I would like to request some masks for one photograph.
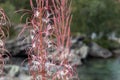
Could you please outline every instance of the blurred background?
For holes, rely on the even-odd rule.
[[[120,29],[120,0],[72,0],[72,13],[73,17],[71,25],[71,40],[72,44],[71,49],[71,53],[75,53],[73,58],[72,61],[73,65],[76,65],[78,70],[77,69],[80,80],[120,80]],[[15,11],[22,9],[31,9],[29,5],[29,0],[0,0],[0,7],[2,7],[9,18],[11,22],[10,32],[9,33],[10,35],[6,42],[6,47],[11,54],[12,56],[9,63],[12,63],[7,65],[5,70],[7,76],[11,76],[11,80],[29,80],[30,77],[26,74],[28,74],[26,67],[28,65],[22,65],[22,70],[21,67],[21,62],[28,56],[25,53],[26,48],[29,46],[30,42],[29,40],[23,41],[25,42],[21,41],[26,37],[24,36],[19,37],[21,38],[17,38],[18,34],[25,23],[26,20],[25,20],[27,16],[24,17],[22,21],[20,21],[20,16],[21,18],[22,13],[15,13]],[[25,34],[29,33],[25,31]]]

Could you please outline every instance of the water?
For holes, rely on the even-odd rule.
[[[120,80],[120,58],[115,59],[111,58],[113,59],[93,59],[87,60],[87,61],[84,65],[80,67],[78,71],[80,79],[81,80]]]

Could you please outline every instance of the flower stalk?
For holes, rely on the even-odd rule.
[[[70,56],[70,45],[71,47],[70,40],[70,24],[72,19],[71,12],[71,0],[36,0],[36,4],[33,3],[33,0],[30,0],[31,11],[27,10],[27,11],[31,13],[31,17],[29,18],[27,24],[26,22],[27,28],[29,25],[32,26],[30,33],[31,31],[32,35],[31,37],[32,41],[32,46],[28,54],[29,62],[29,68],[30,72],[33,77],[33,80],[71,80],[74,75],[75,72],[74,72],[73,68],[68,61],[68,57]]]
[[[9,23],[10,23],[8,18],[4,12],[4,11],[1,7],[0,9],[0,76],[2,76],[4,66],[5,62],[4,61],[4,57],[2,56],[7,56],[8,57],[10,56],[4,53],[8,53],[8,52],[5,48],[5,41],[9,34],[8,31],[9,28],[5,26]]]

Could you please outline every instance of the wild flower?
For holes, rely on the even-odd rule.
[[[9,20],[5,13],[4,12],[4,11],[1,7],[0,9],[0,77],[2,75],[5,62],[4,61],[4,57],[2,56],[6,56],[9,57],[9,54],[8,56],[9,52],[5,49],[5,40],[9,34],[8,33],[8,27],[4,27],[9,23]],[[8,54],[5,54],[5,52],[8,53]]]
[[[31,36],[32,42],[32,46],[28,54],[29,59],[30,71],[31,75],[33,76],[33,80],[70,80],[74,75],[74,71],[68,61],[68,57],[70,52],[70,25],[72,17],[71,14],[71,7],[70,9],[71,4],[71,0],[36,0],[36,5],[35,7],[32,0],[30,0],[30,5],[32,10],[24,10],[26,11],[25,13],[31,14],[31,17],[27,18],[26,28],[29,25],[33,27],[31,28],[32,34],[32,38]]]

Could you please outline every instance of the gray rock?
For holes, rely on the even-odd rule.
[[[86,58],[88,54],[89,48],[87,45],[83,44],[80,48],[76,49],[75,53],[76,51],[75,55],[76,54],[82,58],[80,59],[85,59]]]
[[[0,77],[0,80],[31,80],[32,77],[28,74],[28,68],[26,72],[26,70],[25,67],[21,66],[21,67],[17,65],[12,65],[8,64],[4,66],[4,74],[6,74],[2,77]],[[27,72],[27,75],[26,73]]]
[[[20,69],[20,67],[15,65],[5,65],[4,69],[7,75],[11,77],[17,77],[15,76],[19,75]]]
[[[32,80],[32,76],[31,76],[24,74],[20,74],[18,78],[20,80]]]
[[[20,54],[21,55],[25,55],[25,50],[28,49],[31,45],[31,37],[28,33],[30,32],[26,31],[18,37],[18,35],[20,32],[20,30],[21,32],[24,25],[22,24],[20,24],[16,26],[13,26],[13,30],[16,35],[11,39],[7,39],[5,44],[6,48],[11,54],[13,56],[18,55],[19,52]],[[24,51],[24,53],[23,54],[20,52]]]
[[[20,80],[18,78],[6,76],[2,76],[1,78],[0,76],[0,80]]]
[[[23,36],[20,36],[19,38],[6,41],[6,45],[5,43],[6,47],[6,48],[10,53],[11,51],[12,55],[16,55],[22,51],[24,51],[29,47],[30,47],[31,44],[29,40],[31,38],[28,39]]]
[[[114,56],[119,57],[120,57],[120,49],[117,49],[112,51]]]
[[[72,39],[71,40],[72,44],[71,49],[71,54],[70,52],[71,55],[69,59],[69,63],[70,61],[73,66],[76,65],[77,66],[82,65],[82,63],[81,59],[85,59],[87,57],[89,49],[89,47],[83,43],[83,41],[85,37],[79,36],[77,36]]]
[[[75,51],[76,50],[71,50],[68,60],[69,62],[72,66],[77,66],[82,65],[81,58],[81,57],[76,54]]]
[[[103,48],[94,42],[92,42],[89,47],[89,55],[95,57],[108,58],[112,56],[112,53],[108,50],[104,48]]]

